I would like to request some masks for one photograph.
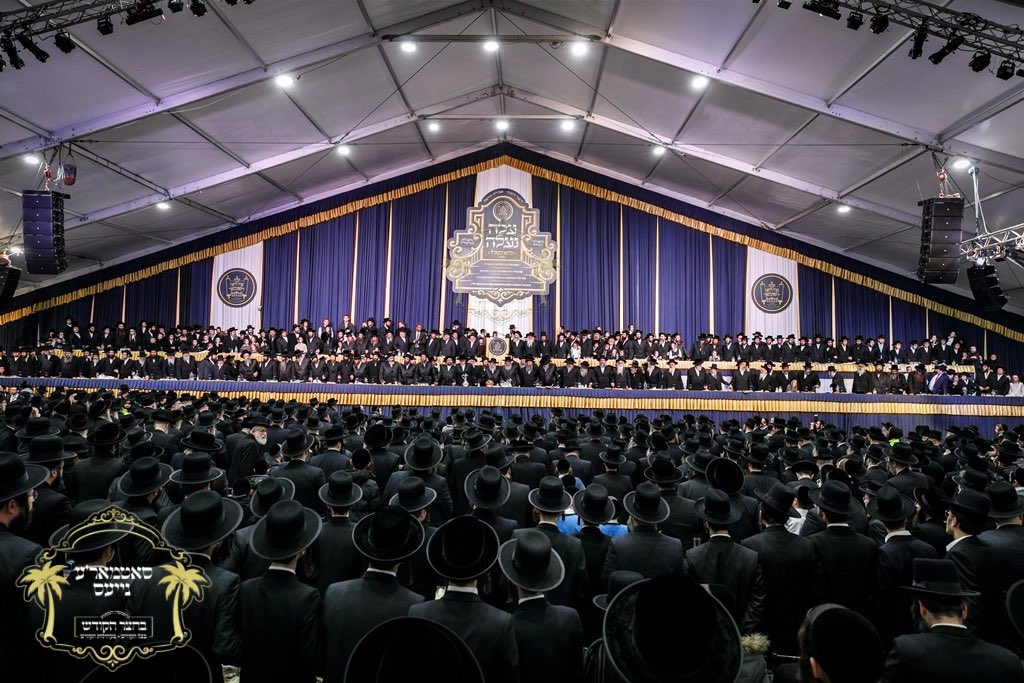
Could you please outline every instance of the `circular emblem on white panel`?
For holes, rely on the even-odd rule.
[[[235,268],[223,272],[217,283],[216,292],[218,297],[225,304],[232,307],[244,307],[253,301],[257,292],[257,284],[254,276],[245,269]]]
[[[751,297],[754,304],[757,308],[766,313],[779,313],[787,309],[793,300],[793,288],[790,282],[783,276],[773,273],[763,275],[755,281],[751,290]]]

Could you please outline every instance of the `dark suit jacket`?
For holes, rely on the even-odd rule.
[[[498,515],[515,521],[519,529],[534,527],[533,508],[528,499],[530,487],[524,484],[514,481],[510,481],[511,486],[509,499],[497,511]]]
[[[809,540],[791,533],[783,525],[771,525],[761,532],[744,540],[741,545],[757,552],[765,588],[765,606],[760,628],[770,639],[772,652],[794,655],[798,653],[796,635],[808,609],[821,602],[823,575],[812,544]]]
[[[37,489],[37,497],[33,504],[32,519],[27,531],[26,536],[29,540],[42,546],[48,546],[50,535],[66,523],[72,504],[68,496],[44,484]]]
[[[237,574],[243,581],[264,576],[271,562],[255,555],[250,548],[249,540],[254,529],[254,526],[245,526],[238,529],[232,536],[227,556],[220,564],[222,568]]]
[[[428,600],[434,600],[437,587],[443,584],[443,580],[435,573],[426,558],[426,549],[429,541],[437,528],[424,524],[424,539],[423,544],[415,554],[399,566],[398,575],[399,584]]]
[[[595,476],[593,482],[604,486],[608,491],[609,496],[613,497],[621,501],[627,493],[633,489],[632,480],[627,476],[616,471],[614,472],[607,472]]]
[[[661,497],[669,506],[670,513],[668,518],[660,524],[659,528],[663,534],[680,540],[685,548],[693,547],[693,538],[701,538],[704,534],[702,521],[694,513],[695,502],[682,497],[671,491],[661,491]]]
[[[576,611],[568,607],[551,605],[544,597],[520,602],[513,611],[512,616],[520,664],[520,680],[532,683],[575,683],[581,681],[583,658],[583,637],[580,619]]]
[[[428,474],[424,472],[417,473],[424,482],[426,487],[436,491],[437,495],[434,501],[428,508],[429,522],[435,526],[439,526],[452,517],[453,506],[452,497],[446,480],[437,474]],[[411,470],[400,470],[392,473],[384,490],[383,499],[385,506],[398,492],[398,486],[404,479],[414,475]]]
[[[6,616],[0,620],[0,671],[9,672],[34,670],[35,664],[29,643],[34,643],[36,630],[42,621],[42,611],[24,600],[23,588],[16,583],[24,568],[34,563],[37,555],[42,550],[40,546],[9,531],[6,525],[0,523],[0,613]]]
[[[514,532],[517,528],[517,523],[513,520],[498,515],[494,510],[478,509],[474,509],[469,514],[473,517],[477,518],[491,526],[497,535],[500,543],[504,543],[512,538]]]
[[[455,461],[449,471],[448,481],[453,503],[454,515],[465,514],[470,508],[464,492],[465,481],[470,473],[487,465],[487,459],[483,452],[475,452]]]
[[[920,472],[915,472],[905,468],[904,470],[895,475],[889,477],[887,484],[899,490],[901,494],[909,498],[913,499],[913,492],[915,488],[927,488],[931,486],[931,481],[928,476]]]
[[[250,434],[240,432],[226,437],[225,441],[228,464],[227,473],[227,483],[232,484],[242,478],[253,474],[254,465],[263,455],[262,448]]]
[[[262,577],[243,581],[239,593],[239,624],[242,637],[241,666],[246,672],[244,676],[248,683],[258,682],[277,683],[287,681],[313,683],[320,650],[321,596],[315,589],[300,583],[297,577],[290,572],[274,569]]]
[[[348,581],[355,579],[362,575],[366,567],[364,556],[357,551],[352,540],[352,532],[355,525],[348,517],[334,516],[325,522],[316,544],[317,588],[323,596],[329,586],[337,582]]]
[[[327,482],[323,471],[301,460],[292,460],[271,471],[270,476],[275,477],[287,478],[295,484],[294,498],[308,508],[315,511],[319,511],[324,507],[318,496],[318,491]]]
[[[667,574],[681,574],[684,570],[684,549],[682,541],[660,533],[652,526],[641,526],[624,535],[612,538],[610,544],[602,574],[602,585],[607,586],[608,575],[617,570],[629,570],[638,572],[646,578]]]
[[[934,627],[927,633],[901,636],[895,640],[887,658],[881,678],[882,683],[908,683],[922,681],[965,681],[974,680],[1016,682],[1024,681],[1024,671],[1020,660],[1010,651],[979,639],[966,629],[940,625]]]
[[[831,526],[809,537],[821,562],[825,577],[823,601],[837,603],[859,612],[867,618],[871,617],[870,607],[876,591],[877,544],[848,527]]]
[[[311,458],[309,462],[313,466],[323,470],[325,477],[328,477],[336,471],[349,469],[350,455],[334,449],[329,449]]]
[[[560,533],[555,525],[548,523],[540,523],[534,528],[546,535],[551,542],[552,547],[562,560],[565,568],[565,577],[560,585],[545,594],[552,604],[563,605],[579,610],[584,602],[589,591],[587,579],[586,562],[581,541],[573,536]],[[523,532],[517,531],[514,538]]]
[[[77,500],[82,501],[92,499],[106,499],[111,483],[117,478],[127,471],[128,467],[118,456],[93,456],[76,462],[71,476],[68,482],[68,489],[73,491]]]
[[[738,544],[726,536],[714,536],[701,546],[687,550],[685,554],[686,571],[700,583],[721,585],[728,589],[733,599],[732,605],[727,605],[743,634],[755,631],[760,623],[764,609],[765,590],[756,552]]]
[[[322,625],[324,641],[324,660],[321,671],[325,682],[342,681],[347,663],[352,651],[361,638],[375,626],[392,618],[406,616],[410,607],[423,601],[423,597],[399,585],[397,579],[389,574],[377,571],[368,571],[363,577],[335,583],[328,588],[323,600]]]
[[[449,591],[439,600],[429,601],[410,606],[408,615],[430,619],[448,627],[463,639],[475,655],[483,671],[486,683],[519,683],[519,658],[512,616],[481,601],[476,594]]]
[[[1024,578],[1024,526],[1006,525],[996,529],[983,532],[977,537],[989,546],[993,561],[983,586],[983,618],[981,626],[977,632],[980,637],[1018,653],[1022,651],[1021,639],[1016,637],[1006,610],[1006,591],[1017,581]]]
[[[878,592],[876,596],[875,623],[882,637],[884,647],[897,636],[913,632],[914,626],[912,619],[913,595],[901,587],[913,585],[913,562],[915,558],[937,558],[937,553],[932,546],[911,536],[903,535],[893,537],[878,547]]]

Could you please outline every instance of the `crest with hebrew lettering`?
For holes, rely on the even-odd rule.
[[[80,659],[89,659],[111,672],[137,658],[146,658],[185,646],[191,638],[191,632],[185,627],[183,613],[190,603],[201,600],[210,581],[201,567],[193,564],[189,554],[168,544],[157,530],[126,510],[112,505],[91,515],[81,523],[69,528],[40,553],[35,564],[25,568],[17,582],[24,592],[24,599],[41,611],[36,639],[43,647]],[[103,548],[118,545],[115,562],[107,562]]]
[[[548,293],[549,287],[557,278],[557,245],[548,234],[539,231],[539,211],[529,206],[521,195],[509,189],[496,189],[485,195],[478,205],[467,210],[467,229],[456,231],[448,243],[449,260],[445,275],[452,284],[453,292],[469,294],[489,300],[500,306],[511,301]]]

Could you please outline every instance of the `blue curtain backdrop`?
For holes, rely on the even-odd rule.
[[[1019,343],[997,334],[989,332],[988,336],[987,347],[987,355],[996,354],[999,363],[1004,364],[1008,369],[1012,373],[1024,374],[1024,344]]]
[[[297,240],[295,234],[289,234],[267,240],[264,244],[264,260],[263,269],[265,285],[262,294],[262,327],[289,328],[295,322],[294,318],[295,270]]]
[[[966,349],[969,345],[976,345],[979,351],[983,351],[984,341],[984,330],[978,326],[958,320],[932,310],[928,310],[929,326],[930,334],[935,334],[941,338],[954,330],[958,338],[964,341]]]
[[[893,329],[893,338],[890,342],[901,341],[904,348],[909,348],[911,341],[920,341],[925,338],[926,319],[926,311],[923,307],[909,303],[901,299],[893,298],[892,303]]]
[[[719,238],[711,237],[714,272],[714,327],[711,331],[723,337],[728,334],[734,337],[743,330],[745,317],[745,303],[747,299],[745,288],[747,249],[744,245]]]
[[[553,241],[557,241],[557,216],[558,184],[537,176],[532,176],[532,206],[539,211],[540,231],[548,233]],[[538,338],[543,330],[552,338],[556,332],[555,309],[556,290],[559,285],[557,282],[550,285],[548,297],[534,297],[533,330]],[[559,277],[561,278],[561,264],[564,252],[563,246],[559,243],[558,248]]]
[[[392,229],[391,299],[391,317],[395,322],[404,321],[411,330],[419,322],[428,330],[438,321],[444,245],[445,199],[445,186],[440,186],[411,196],[397,200],[393,204]]]
[[[619,278],[619,237],[620,215],[619,204],[606,201],[566,187],[560,187],[562,221],[561,324],[571,329],[589,329],[597,326],[614,330],[618,324]]]
[[[188,326],[199,325],[205,328],[209,324],[211,309],[213,258],[209,258],[181,267],[179,324]],[[258,327],[258,321],[252,321],[253,325]]]
[[[92,304],[92,296],[83,298],[48,310],[38,312],[37,324],[45,335],[51,329],[60,329],[63,325],[65,318],[70,317],[79,325],[80,329],[84,332],[88,323],[92,321],[90,317]]]
[[[380,324],[383,318],[386,280],[389,204],[385,203],[360,211],[358,232],[359,250],[356,271],[356,307],[352,315],[354,324],[358,327],[363,320],[372,317]]]
[[[708,303],[710,294],[709,235],[685,227],[673,222],[662,220],[660,232],[660,282],[659,286],[660,306],[660,330],[671,334],[677,332],[681,334],[683,342],[687,349],[700,333],[708,331],[710,310]]]
[[[801,328],[798,336],[805,336],[813,339],[814,335],[819,334],[824,338],[832,336],[832,276],[816,269],[798,265],[799,318]]]
[[[656,241],[657,219],[650,214],[644,213],[631,208],[623,208],[623,228],[624,309],[622,318],[627,326],[630,322],[645,333],[654,329],[654,297],[657,256],[655,249]]]
[[[851,342],[859,334],[866,338],[882,334],[889,338],[889,320],[888,297],[871,289],[839,279],[835,279],[835,290],[836,324],[837,339],[845,335],[851,338]]]
[[[156,326],[173,327],[175,320],[175,311],[178,286],[178,269],[172,269],[138,282],[126,285],[125,306],[126,322],[130,325],[135,325],[144,320]]]
[[[341,316],[348,313],[351,306],[352,273],[355,233],[355,215],[351,214],[299,231],[299,317],[308,319],[316,327],[325,316],[336,324],[341,321]]]
[[[102,332],[104,326],[115,328],[118,321],[122,321],[122,312],[125,289],[123,286],[113,288],[95,295],[94,319],[98,326],[98,331]]]

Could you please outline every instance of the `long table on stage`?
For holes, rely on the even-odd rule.
[[[395,405],[425,409],[441,408],[443,413],[458,407],[496,410],[503,413],[547,413],[553,408],[562,408],[568,413],[603,409],[632,417],[637,413],[706,414],[715,419],[745,418],[753,414],[772,416],[797,416],[806,422],[812,415],[841,426],[891,421],[905,429],[924,423],[939,427],[974,424],[986,429],[998,422],[1024,422],[1024,399],[1005,397],[973,397],[926,395],[876,395],[646,390],[614,390],[498,387],[452,387],[351,384],[203,381],[36,378],[0,377],[0,387],[41,386],[88,390],[113,390],[126,385],[132,390],[165,391],[194,394],[216,392],[227,399],[242,396],[267,400],[303,401],[336,399],[339,404],[386,408]]]

